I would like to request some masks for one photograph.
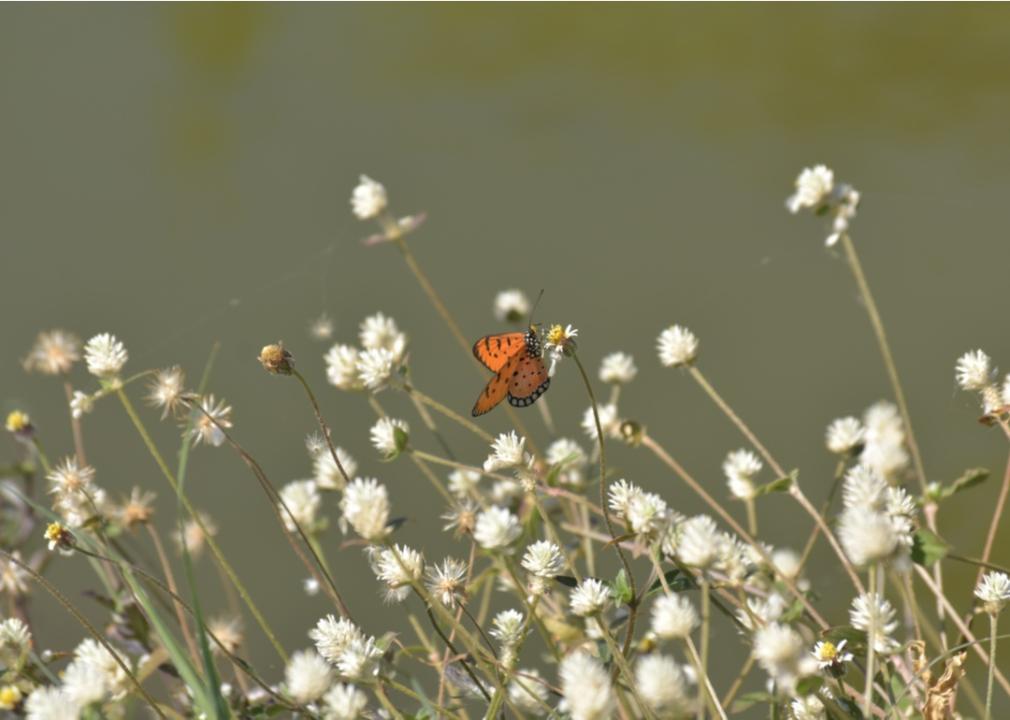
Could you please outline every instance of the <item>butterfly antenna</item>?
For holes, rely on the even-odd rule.
[[[529,327],[533,328],[533,318],[535,311],[541,300],[544,293],[544,289],[541,289],[538,295],[536,300],[531,309],[529,317]]]

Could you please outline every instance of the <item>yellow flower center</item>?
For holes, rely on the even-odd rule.
[[[12,710],[22,698],[22,693],[16,686],[8,685],[0,688],[0,709],[7,710]]]
[[[547,340],[549,343],[557,345],[566,337],[564,328],[560,325],[556,324],[551,326],[547,334]]]
[[[832,661],[838,656],[838,651],[835,645],[831,641],[826,641],[821,646],[819,652],[819,656],[822,661]]]
[[[10,412],[6,420],[6,429],[12,433],[21,432],[30,426],[30,419],[28,415],[18,410]]]
[[[59,541],[64,531],[60,523],[54,522],[47,526],[44,536],[47,541]]]

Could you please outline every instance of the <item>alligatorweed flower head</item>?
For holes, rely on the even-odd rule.
[[[375,348],[362,351],[357,355],[356,366],[358,380],[364,387],[373,392],[378,392],[386,387],[393,375],[395,369],[396,357],[393,352],[385,348]]]
[[[136,486],[131,489],[130,494],[116,510],[115,515],[117,519],[125,528],[130,529],[149,523],[153,517],[154,511],[153,503],[156,497],[154,493],[142,490]]]
[[[375,350],[380,349],[388,351],[391,355],[394,363],[398,363],[402,358],[407,346],[407,336],[401,332],[394,319],[380,312],[365,318],[361,323],[359,329],[359,341],[365,350]]]
[[[367,705],[367,695],[354,685],[350,684],[337,683],[325,694],[323,699],[325,720],[355,720],[360,717]]]
[[[827,427],[825,441],[827,447],[830,452],[841,455],[847,455],[862,448],[865,437],[865,430],[861,421],[857,418],[851,416],[836,419]]]
[[[483,548],[487,550],[502,550],[511,545],[521,535],[521,527],[517,517],[507,509],[499,506],[491,506],[477,515],[473,536],[476,542]]]
[[[493,310],[494,318],[500,322],[517,323],[524,322],[529,316],[531,309],[531,302],[523,291],[516,289],[500,291],[495,297]]]
[[[879,402],[868,409],[864,415],[865,441],[860,457],[860,463],[875,470],[886,480],[896,479],[908,466],[909,456],[905,448],[906,436],[904,426],[897,408],[893,404],[886,402]]]
[[[383,185],[363,174],[361,174],[358,183],[353,190],[350,202],[353,214],[360,220],[367,220],[376,218],[386,209],[388,200],[386,191]]]
[[[332,346],[323,358],[326,364],[326,372],[328,381],[337,388],[343,390],[358,390],[364,387],[358,372],[358,361],[359,351],[351,346],[339,343]]]
[[[412,583],[419,581],[423,576],[425,565],[421,553],[406,546],[396,546],[388,548],[369,547],[368,552],[372,569],[377,578],[386,585],[385,597],[388,602],[401,602],[407,598],[410,593]]]
[[[27,356],[22,363],[25,370],[29,372],[37,372],[49,375],[67,374],[80,359],[80,339],[74,334],[58,329],[49,331],[39,333]]]
[[[294,652],[285,669],[285,679],[284,686],[288,695],[297,703],[304,704],[317,700],[323,695],[333,682],[333,671],[324,658],[319,655],[315,650],[302,650]]]
[[[752,499],[757,492],[753,480],[763,467],[761,462],[753,452],[745,449],[740,449],[730,452],[727,456],[722,467],[731,493],[738,499]]]
[[[441,564],[432,565],[427,569],[425,578],[428,591],[440,602],[448,607],[455,607],[457,600],[465,597],[467,566],[461,561],[451,557],[443,560]]]
[[[549,699],[549,691],[546,685],[540,680],[540,672],[534,668],[523,668],[518,671],[510,682],[507,689],[509,701],[519,709],[534,716],[543,715]]]
[[[608,505],[613,513],[621,520],[627,519],[629,514],[632,502],[645,494],[641,488],[625,479],[621,478],[610,485],[608,489]]]
[[[955,369],[956,380],[962,389],[968,391],[980,391],[992,382],[991,358],[981,349],[965,353],[957,361]]]
[[[804,168],[795,180],[795,193],[787,199],[786,205],[790,212],[795,214],[804,209],[817,209],[828,201],[834,189],[834,172],[822,164],[809,168]]]
[[[890,559],[899,547],[899,536],[890,518],[883,513],[872,509],[847,509],[840,517],[838,535],[845,553],[851,562],[858,567],[866,567],[872,564]]]
[[[326,490],[336,490],[344,487],[345,481],[340,468],[351,478],[355,477],[358,465],[355,459],[345,450],[340,446],[335,447],[335,453],[339,462],[339,467],[328,447],[324,444],[313,456],[313,476],[319,488]]]
[[[481,473],[475,470],[461,469],[456,469],[451,472],[448,477],[448,488],[451,493],[459,498],[468,498],[472,492],[475,492],[481,477]]]
[[[80,704],[69,695],[63,687],[55,686],[39,686],[28,696],[24,707],[28,720],[55,720],[78,717],[81,709]]]
[[[524,616],[519,610],[509,609],[499,612],[493,619],[490,634],[505,647],[514,647],[522,638],[524,622]]]
[[[655,538],[669,523],[671,516],[671,512],[665,501],[655,493],[640,493],[631,499],[627,511],[626,519],[634,533],[646,539]]]
[[[630,383],[637,374],[638,370],[631,355],[623,352],[615,352],[605,356],[601,362],[599,373],[600,380],[605,383],[619,385]]]
[[[507,433],[499,434],[492,444],[492,452],[485,461],[483,467],[486,472],[492,472],[513,467],[524,465],[528,462],[529,457],[524,451],[526,439],[518,436],[514,430]]]
[[[599,417],[600,426],[605,437],[619,438],[621,422],[616,404],[610,403],[597,406],[597,410]],[[584,412],[581,424],[584,431],[593,443],[597,443],[598,436],[596,420],[591,406]]]
[[[365,639],[364,634],[353,622],[345,618],[336,618],[333,614],[329,614],[319,620],[316,625],[308,634],[313,641],[319,654],[327,660],[335,664],[343,652],[352,641]]]
[[[85,359],[88,370],[91,374],[104,379],[113,378],[119,374],[128,359],[128,353],[124,345],[114,336],[106,332],[92,337],[84,347]]]
[[[660,332],[657,343],[658,354],[661,363],[668,367],[677,367],[689,364],[696,358],[699,344],[697,337],[687,328],[679,325],[674,325]]]
[[[186,521],[179,532],[173,536],[177,545],[180,549],[185,548],[189,554],[195,558],[201,555],[205,546],[208,534],[213,536],[217,534],[217,527],[210,517],[203,513],[199,513],[200,521],[202,525],[195,520]]]
[[[1010,578],[1006,573],[993,571],[984,575],[974,591],[975,596],[982,601],[984,610],[991,615],[998,615],[1010,600]]]
[[[559,484],[581,487],[584,482],[584,469],[588,461],[588,457],[584,449],[576,441],[566,438],[559,438],[549,445],[545,453],[545,459],[552,468],[556,468],[556,477]]]
[[[570,595],[570,604],[572,612],[576,615],[583,617],[588,617],[597,615],[609,605],[611,597],[610,589],[601,581],[594,578],[586,578],[573,589]]]
[[[816,663],[807,651],[807,646],[801,635],[789,625],[773,622],[758,629],[754,636],[753,655],[781,691],[788,693],[794,690],[797,682],[804,677],[813,674],[817,669]]]
[[[30,631],[23,621],[17,618],[8,618],[0,623],[0,665],[9,670],[19,670],[24,664],[31,648],[32,637]]]
[[[853,627],[869,632],[872,623],[873,631],[872,642],[875,652],[882,655],[890,655],[899,649],[899,644],[892,636],[898,626],[895,610],[888,600],[879,594],[872,594],[864,593],[854,599],[850,609],[850,621]]]
[[[790,704],[790,709],[794,720],[823,720],[827,717],[825,707],[823,703],[817,695],[807,695],[793,700]]]
[[[312,533],[320,524],[318,513],[322,500],[317,488],[315,481],[310,479],[291,482],[280,489],[278,507],[286,529],[290,532],[297,532],[299,525],[304,532]]]
[[[560,548],[554,543],[547,540],[541,540],[528,546],[522,560],[522,566],[531,574],[540,578],[552,578],[563,573],[566,562]]]
[[[407,448],[409,436],[409,426],[404,420],[384,417],[377,421],[370,431],[370,437],[372,444],[384,459],[393,459]]]
[[[686,596],[679,594],[663,594],[653,604],[651,616],[651,628],[657,637],[668,639],[683,639],[688,637],[699,624],[699,617],[690,601]]]
[[[340,503],[343,519],[363,538],[371,542],[377,542],[386,536],[389,531],[388,525],[390,505],[386,488],[374,478],[356,478],[345,490]]]
[[[708,569],[720,558],[720,533],[714,521],[708,515],[698,515],[688,519],[681,524],[679,530],[679,542],[677,548],[677,556],[687,565],[702,570]]]
[[[651,709],[662,717],[681,717],[691,714],[694,708],[694,700],[689,690],[686,674],[679,664],[670,656],[654,653],[640,658],[636,663],[635,679],[638,692]]]
[[[570,714],[573,720],[601,720],[611,717],[615,701],[609,673],[597,659],[582,651],[577,651],[563,658],[559,667],[559,675],[563,699],[562,709]]]

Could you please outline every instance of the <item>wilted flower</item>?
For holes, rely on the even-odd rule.
[[[387,207],[387,194],[383,185],[362,174],[357,185],[352,192],[351,203],[353,214],[360,220],[374,219],[382,213]]]
[[[291,657],[285,669],[285,685],[288,695],[298,703],[303,704],[317,700],[323,695],[333,682],[333,673],[326,661],[315,650],[301,650],[295,652]]]
[[[356,478],[345,490],[340,506],[345,521],[363,538],[372,542],[380,540],[388,533],[388,522],[390,507],[387,489],[374,478]]]
[[[211,646],[214,651],[219,651],[218,642],[226,650],[231,653],[237,652],[243,641],[243,628],[241,619],[234,616],[221,616],[209,620],[207,624],[208,633],[218,641]]]
[[[495,297],[494,306],[494,317],[500,322],[520,323],[529,316],[531,308],[530,302],[526,295],[519,289],[500,291]]]
[[[699,342],[697,337],[688,329],[679,325],[674,325],[660,332],[657,345],[660,362],[666,367],[677,367],[691,363],[696,358]]]
[[[113,335],[107,333],[93,336],[84,347],[85,359],[88,370],[91,374],[101,378],[110,378],[117,375],[128,360],[128,354],[124,345]]]
[[[156,497],[154,493],[142,490],[135,486],[131,491],[130,495],[117,510],[116,514],[121,524],[129,529],[138,525],[148,523],[154,514],[153,502]]]
[[[324,312],[310,322],[308,329],[310,337],[319,341],[325,341],[332,337],[334,330],[334,324],[331,318]]]
[[[279,374],[288,375],[292,374],[294,366],[294,360],[292,354],[284,347],[281,342],[264,346],[257,358],[265,370],[273,374]]]
[[[214,536],[217,532],[217,527],[207,515],[199,513],[200,522],[190,519],[185,522],[180,532],[175,535],[176,544],[180,549],[185,548],[191,556],[198,557],[202,552],[208,535]]]
[[[74,334],[58,329],[39,333],[28,355],[23,361],[23,367],[30,372],[34,371],[50,375],[66,374],[70,371],[74,363],[80,360],[80,340]]]
[[[94,407],[94,396],[89,395],[81,391],[74,391],[70,403],[71,416],[75,419],[80,419],[83,415],[91,412]]]
[[[521,533],[521,527],[517,518],[508,509],[498,506],[491,506],[477,515],[473,536],[476,542],[485,549],[492,550],[504,549],[513,543]]]

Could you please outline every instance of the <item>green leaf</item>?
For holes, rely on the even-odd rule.
[[[555,581],[567,587],[572,588],[577,587],[578,583],[575,578],[570,576],[559,575],[554,577]]]
[[[985,468],[971,468],[963,472],[962,475],[955,480],[949,485],[942,488],[939,493],[938,499],[947,499],[955,494],[980,484],[986,480],[990,475],[990,471]]]
[[[769,693],[765,692],[752,692],[741,695],[733,704],[731,708],[731,713],[736,714],[744,711],[757,704],[770,704],[775,702],[775,697]]]
[[[798,470],[793,470],[786,476],[777,479],[759,486],[755,490],[755,497],[759,497],[768,494],[789,491],[798,479]]]
[[[679,569],[673,569],[664,573],[664,578],[671,591],[676,592],[682,592],[697,587],[691,576],[687,575],[683,575]],[[663,589],[663,584],[660,579],[655,580],[646,593],[646,596],[651,595]]]
[[[814,693],[824,684],[824,677],[820,675],[814,675],[801,679],[796,685],[796,694],[799,696],[809,695]]]
[[[802,601],[798,598],[797,598],[788,609],[786,609],[780,617],[778,622],[787,623],[791,623],[800,618],[804,611],[804,606]]]
[[[615,600],[618,605],[624,605],[630,603],[633,598],[633,594],[625,570],[622,568],[611,585],[611,592]]]
[[[913,544],[911,552],[911,557],[914,562],[927,567],[934,564],[947,555],[950,549],[950,545],[928,529],[920,528],[913,534]]]

